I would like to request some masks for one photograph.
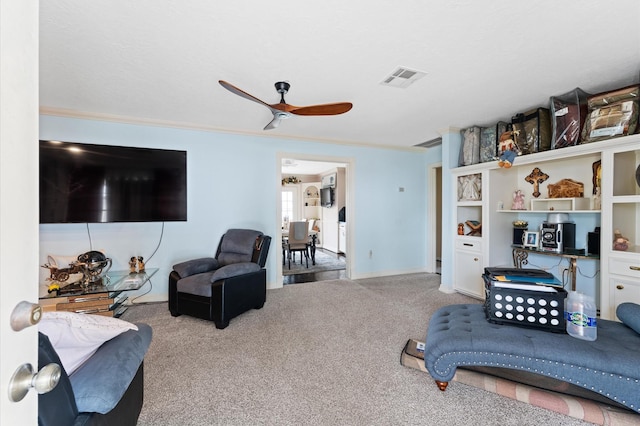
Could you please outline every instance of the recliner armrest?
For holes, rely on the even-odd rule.
[[[258,264],[251,262],[242,262],[226,265],[216,270],[212,275],[210,279],[211,283],[229,278],[238,276],[259,271],[261,268]]]
[[[189,276],[201,273],[208,272],[212,271],[217,269],[220,265],[217,259],[209,257],[204,258],[200,258],[187,261],[179,263],[173,266],[173,270],[178,273],[181,278],[185,278]]]
[[[137,323],[138,330],[129,330],[104,343],[91,358],[90,358],[69,377],[73,390],[78,412],[94,412],[106,414],[116,406],[126,391],[136,374],[148,350],[152,337],[152,330],[150,326],[144,323]]]

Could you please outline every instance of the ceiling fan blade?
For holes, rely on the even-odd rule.
[[[269,130],[274,129],[278,127],[281,121],[281,117],[278,116],[274,114],[274,118],[265,126],[263,130]]]
[[[317,115],[336,115],[345,113],[352,109],[352,103],[344,102],[342,103],[337,103],[325,104],[302,107],[295,107],[287,112],[298,115],[314,116]]]
[[[244,98],[255,102],[265,106],[269,108],[269,109],[273,111],[273,109],[270,105],[263,101],[238,88],[231,84],[223,80],[219,80],[219,84],[226,89],[235,94]]]

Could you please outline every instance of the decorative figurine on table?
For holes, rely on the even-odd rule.
[[[132,256],[129,262],[130,274],[134,274],[137,273],[137,260],[135,256]]]
[[[47,292],[53,297],[57,297],[60,291],[60,284],[56,282],[54,282],[48,285],[48,287]]]
[[[137,268],[138,272],[144,272],[145,270],[145,264],[142,256],[138,256],[137,261]]]
[[[522,191],[518,189],[514,192],[513,197],[513,201],[511,209],[514,210],[527,210],[525,209],[524,200],[524,195]]]
[[[457,234],[460,235],[464,235],[464,225],[463,223],[459,223],[457,227]]]
[[[518,135],[520,131],[514,130],[516,131],[508,131],[501,134],[500,136],[498,148],[499,156],[499,161],[498,163],[499,167],[510,168],[514,162],[517,155],[521,155],[520,154],[514,139],[514,135]]]
[[[81,283],[83,290],[88,291],[89,286],[100,285],[102,284],[102,280],[110,269],[112,265],[112,259],[107,257],[100,251],[92,250],[82,254],[77,257],[77,263],[82,269],[83,275],[83,279]]]
[[[79,276],[84,277],[83,268],[77,263],[70,264],[68,268],[58,268],[56,262],[52,262],[44,265],[41,267],[49,269],[50,273],[50,277],[46,279],[52,282],[51,286],[52,285],[56,284],[58,288],[57,290],[70,284],[76,282],[71,279]],[[51,288],[55,290],[55,286]]]
[[[628,249],[629,245],[629,239],[628,239],[621,234],[620,230],[616,229],[614,232],[613,250],[621,251],[625,251]]]

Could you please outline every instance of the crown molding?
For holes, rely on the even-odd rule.
[[[39,110],[41,115],[87,120],[103,121],[126,124],[150,126],[210,132],[275,139],[283,139],[323,143],[337,145],[353,146],[363,148],[384,149],[415,152],[424,152],[424,148],[416,147],[412,146],[408,147],[403,147],[388,145],[381,145],[369,143],[362,141],[351,141],[316,138],[301,136],[290,136],[278,134],[265,134],[260,132],[238,131],[211,126],[192,123],[116,115],[112,114],[87,112],[68,109],[41,106]]]

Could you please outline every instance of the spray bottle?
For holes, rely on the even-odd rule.
[[[573,337],[585,340],[594,341],[597,337],[596,310],[596,305],[594,299],[587,295],[572,290],[567,298],[565,311],[566,327],[567,333]]]

